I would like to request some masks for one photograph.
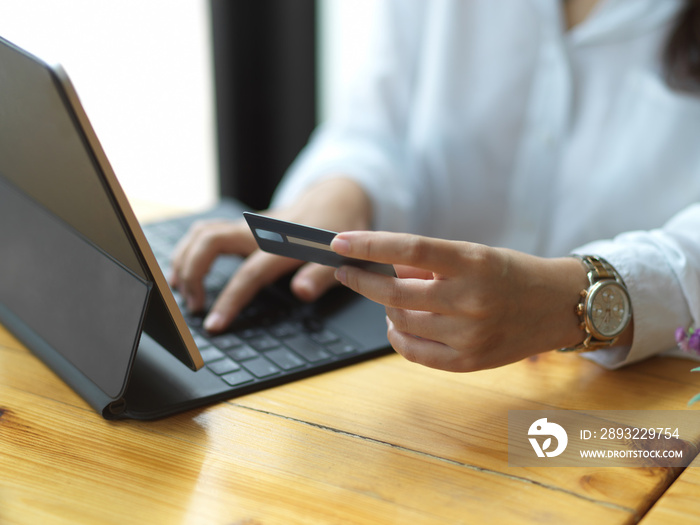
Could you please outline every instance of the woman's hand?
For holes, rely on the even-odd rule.
[[[203,280],[217,256],[224,254],[237,254],[246,258],[219,296],[204,321],[205,329],[216,332],[224,330],[261,289],[285,274],[299,268],[291,282],[292,291],[302,300],[315,300],[337,282],[333,276],[333,269],[315,264],[303,264],[299,261],[266,253],[259,249],[245,221],[241,219],[235,222],[207,221],[195,224],[177,246],[174,252],[170,284],[182,294],[190,311],[198,311],[204,307],[205,295]],[[348,179],[340,177],[326,180],[310,188],[294,205],[284,209],[267,210],[266,215],[336,231],[351,229],[367,229],[371,221],[371,207],[369,199],[359,185]]]
[[[544,351],[576,344],[584,339],[575,310],[580,291],[589,285],[581,263],[573,258],[545,259],[514,251],[465,242],[449,241],[412,235],[381,232],[347,232],[337,235],[331,246],[340,255],[395,265],[398,278],[394,278],[350,267],[342,267],[336,271],[336,278],[343,284],[363,295],[386,306],[389,340],[395,350],[409,360],[431,367],[452,371],[470,371],[501,366]]]

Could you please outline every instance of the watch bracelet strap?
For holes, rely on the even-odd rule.
[[[589,284],[592,285],[599,281],[599,280],[612,278],[624,286],[625,286],[624,280],[611,264],[601,257],[590,255],[585,256],[574,254],[573,257],[581,261],[587,270],[587,276],[589,280]]]
[[[587,277],[591,286],[600,281],[606,279],[614,279],[622,285],[626,287],[624,281],[614,267],[603,258],[598,256],[573,254],[572,257],[576,258],[583,264],[587,271]],[[607,341],[599,340],[593,340],[592,334],[588,333],[585,329],[584,312],[584,307],[587,296],[587,290],[585,289],[580,291],[580,298],[575,308],[575,313],[579,318],[581,330],[585,333],[585,339],[577,345],[558,349],[559,352],[575,352],[579,353],[588,352],[610,347],[614,345],[618,338],[616,337]]]

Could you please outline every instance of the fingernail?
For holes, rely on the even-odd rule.
[[[347,255],[350,251],[350,243],[346,240],[339,238],[336,236],[331,243],[331,248],[337,253],[343,255]]]
[[[340,282],[343,284],[347,284],[346,283],[347,276],[345,268],[341,267],[342,268],[338,268],[335,272],[335,278]]]
[[[216,312],[211,312],[205,319],[204,324],[204,328],[208,331],[214,331],[214,332],[223,330],[224,326],[224,318],[220,313]]]

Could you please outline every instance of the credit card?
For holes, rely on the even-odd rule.
[[[267,252],[292,258],[334,267],[349,265],[391,276],[396,276],[392,265],[378,263],[352,258],[344,257],[334,252],[329,245],[337,233],[331,231],[276,219],[248,212],[243,213],[260,249]]]

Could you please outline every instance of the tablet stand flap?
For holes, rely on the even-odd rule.
[[[0,320],[55,371],[58,375],[100,412],[110,403],[121,398],[125,391],[138,344],[152,283],[139,277],[9,182],[0,173]]]

